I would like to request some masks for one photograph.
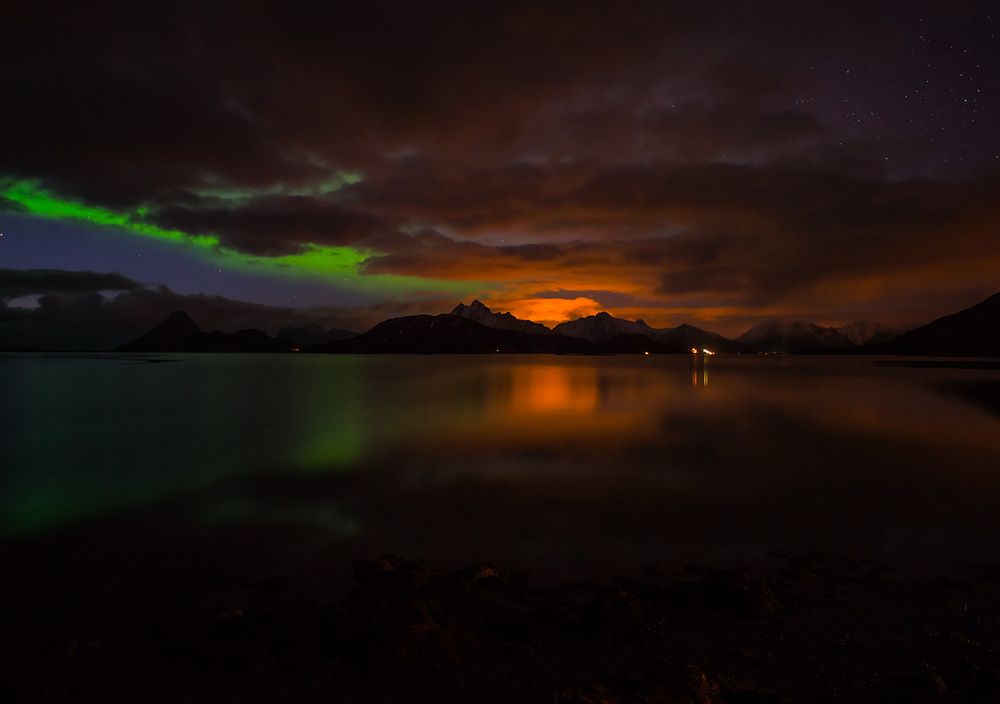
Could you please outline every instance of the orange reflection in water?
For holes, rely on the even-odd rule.
[[[512,380],[510,413],[586,413],[595,409],[598,405],[597,369],[590,367],[571,367],[563,365],[534,365],[516,368]]]
[[[704,387],[709,385],[709,379],[708,358],[696,355],[691,356],[690,369],[691,367],[691,385],[694,387]]]

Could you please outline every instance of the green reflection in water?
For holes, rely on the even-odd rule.
[[[364,453],[367,444],[365,419],[367,414],[366,398],[363,387],[361,359],[354,357],[344,357],[338,360],[337,374],[323,374],[317,380],[317,393],[329,399],[325,407],[326,412],[320,415],[306,415],[301,418],[305,425],[294,455],[297,465],[304,469],[313,470],[341,467],[359,459]]]
[[[965,465],[997,466],[996,418],[960,398],[938,396],[935,385],[963,370],[878,370],[850,360],[712,358],[710,386],[706,364],[678,356],[645,357],[238,355],[162,355],[176,363],[140,364],[69,358],[24,359],[0,356],[0,534],[33,533],[116,512],[187,507],[194,514],[177,520],[208,521],[295,521],[324,527],[341,536],[366,527],[372,516],[354,520],[343,507],[365,505],[345,497],[336,478],[297,476],[296,487],[327,487],[328,493],[261,496],[250,477],[265,475],[282,487],[281,473],[377,471],[370,482],[345,482],[348,491],[383,491],[379,483],[426,473],[433,480],[529,470],[533,477],[566,470],[575,478],[603,465],[642,468],[653,476],[685,469],[710,478],[712,492],[718,491],[717,476],[744,477],[748,461],[795,474],[810,463],[836,462],[824,481],[839,481],[841,466],[866,467],[873,443],[886,448],[917,448],[931,466],[951,467],[960,455]],[[889,453],[878,467],[907,467],[908,456]],[[804,446],[794,438],[808,429],[810,441]],[[845,463],[842,447],[855,448]]]
[[[9,400],[0,409],[2,460],[0,503],[0,535],[29,534],[117,511],[139,509],[173,497],[230,481],[241,474],[259,471],[317,471],[348,467],[362,459],[370,446],[362,382],[352,359],[328,356],[302,358],[291,364],[287,356],[253,355],[176,355],[177,364],[133,364],[107,360],[63,358],[31,359],[0,358],[0,384]]]

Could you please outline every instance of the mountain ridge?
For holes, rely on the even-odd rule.
[[[559,324],[551,329],[537,322],[517,318],[508,312],[495,313],[479,301],[457,305],[449,314],[404,316],[385,320],[362,334],[311,325],[285,326],[282,331],[298,337],[299,341],[270,336],[259,330],[242,330],[234,333],[202,332],[185,311],[176,311],[138,338],[117,349],[122,352],[165,352],[320,351],[340,353],[550,353],[559,354],[640,353],[689,353],[692,349],[726,353],[755,353],[760,352],[943,355],[1000,355],[1000,294],[995,294],[975,305],[886,340],[896,332],[877,323],[859,321],[835,328],[800,322],[762,321],[734,340],[686,323],[670,328],[653,328],[643,321],[618,318],[605,311]],[[863,345],[854,344],[857,339],[869,340]]]
[[[334,353],[404,353],[424,354],[447,353],[598,353],[600,349],[586,341],[553,334],[535,334],[486,326],[465,317],[449,314],[429,315],[423,314],[388,319],[356,337],[331,343],[323,347],[322,351]]]
[[[615,317],[604,311],[596,314],[561,323],[553,327],[553,333],[581,338],[596,343],[601,343],[621,334],[634,334],[647,335],[656,331],[641,320],[631,321]]]
[[[890,341],[858,347],[851,351],[860,354],[889,354],[935,356],[957,355],[1000,356],[1000,292],[968,308],[939,318],[909,331]]]
[[[775,353],[812,353],[852,347],[854,343],[834,327],[826,327],[799,321],[790,321],[767,320],[758,323],[735,339],[740,342],[753,348],[759,352]]]
[[[148,353],[167,352],[286,352],[297,351],[298,347],[289,341],[271,337],[261,330],[247,329],[231,333],[216,331],[204,333],[186,312],[178,310],[173,312],[162,322],[138,338],[118,348],[117,352],[144,352]]]
[[[484,326],[498,329],[511,330],[533,334],[548,334],[552,332],[548,327],[536,322],[518,318],[507,312],[498,313],[493,311],[475,298],[471,304],[467,305],[460,303],[448,314],[472,320]]]
[[[672,328],[653,328],[641,319],[633,321],[613,316],[603,311],[593,315],[562,323],[553,328],[553,333],[579,337],[598,344],[605,344],[622,335],[637,335],[645,337],[656,344],[658,348],[672,350],[678,352],[687,352],[694,348],[699,350],[706,348],[728,353],[750,352],[749,348],[735,341],[718,334],[685,323]]]

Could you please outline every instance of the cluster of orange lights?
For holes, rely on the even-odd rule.
[[[697,348],[691,348],[691,352],[694,356],[700,353],[709,356],[714,356],[716,353],[708,349],[703,349],[699,351]]]

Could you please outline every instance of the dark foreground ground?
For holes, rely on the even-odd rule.
[[[813,553],[800,556],[775,555],[763,567],[727,569],[648,567],[639,574],[607,581],[536,587],[526,576],[479,564],[448,573],[393,557],[355,563],[356,587],[344,598],[325,604],[297,596],[296,585],[280,579],[243,586],[244,599],[179,618],[158,618],[156,613],[134,613],[131,635],[96,641],[87,633],[52,633],[39,640],[36,648],[3,653],[0,700],[36,702],[257,701],[306,702],[657,702],[740,703],[845,701],[849,702],[1000,702],[1000,567],[974,566],[961,578],[897,572],[881,564]]]

